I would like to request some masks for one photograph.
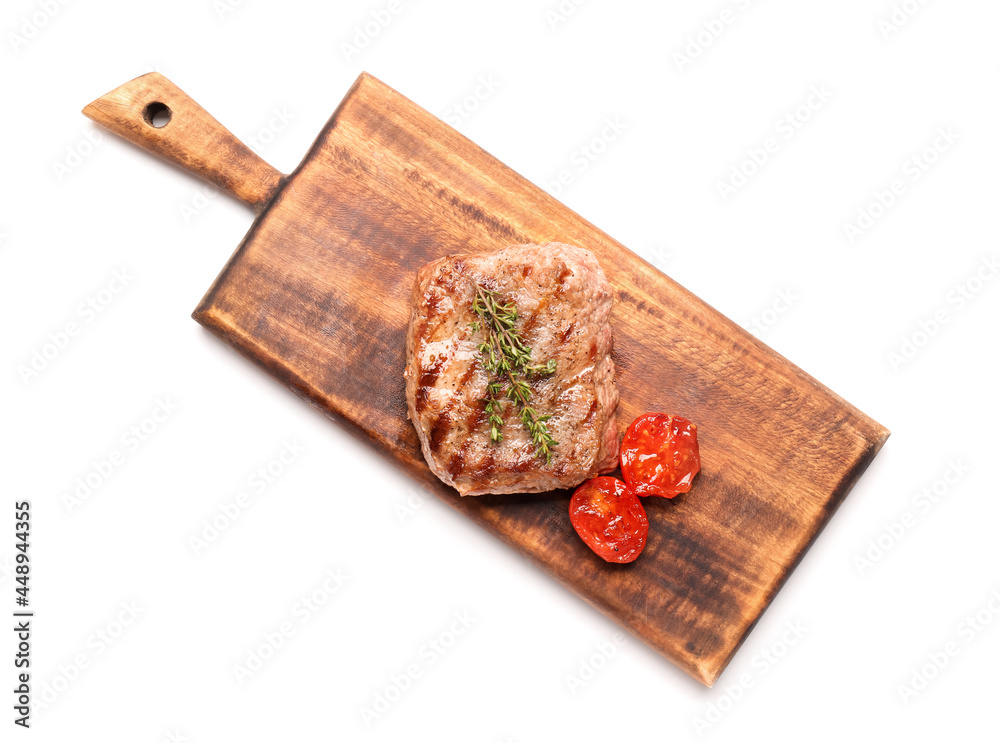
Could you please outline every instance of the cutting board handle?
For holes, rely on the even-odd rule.
[[[199,105],[163,75],[151,72],[130,81],[99,98],[83,109],[85,115],[127,140],[213,183],[259,211],[269,202],[284,176],[259,157]]]

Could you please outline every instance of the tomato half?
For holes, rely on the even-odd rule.
[[[697,436],[697,426],[682,417],[660,413],[648,413],[638,417],[631,425],[623,438],[620,453],[621,468],[624,479],[629,488],[639,496],[657,495],[670,498],[690,490],[694,477],[700,469],[700,457]]]
[[[644,547],[647,539],[649,524],[644,508],[639,500],[622,481],[610,476],[600,476],[587,481],[577,488],[572,497],[569,510],[571,523],[583,541],[599,556],[608,562],[627,563],[636,559]]]

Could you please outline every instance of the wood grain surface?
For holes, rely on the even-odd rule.
[[[418,480],[703,683],[713,684],[800,559],[887,438],[888,431],[633,253],[435,117],[365,73],[355,83],[297,170],[281,183],[195,312],[194,318],[329,415],[348,424]],[[411,286],[419,266],[448,253],[490,251],[509,244],[550,241],[579,245],[595,252],[617,293],[613,314],[621,432],[636,415],[653,410],[679,414],[698,423],[703,467],[691,492],[673,499],[644,499],[650,521],[649,542],[639,560],[627,566],[600,561],[576,536],[567,517],[569,490],[535,495],[461,497],[431,476],[406,413],[404,394],[404,342]],[[260,188],[252,188],[248,203],[260,198]],[[214,160],[207,151],[198,162]]]
[[[136,78],[84,107],[83,113],[125,139],[213,183],[259,211],[271,200],[283,176],[259,157],[190,97],[160,73],[153,72]],[[154,125],[154,117],[158,112],[166,122],[161,126]]]

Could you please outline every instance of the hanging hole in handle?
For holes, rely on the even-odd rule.
[[[163,128],[171,119],[172,113],[170,108],[165,104],[161,102],[152,102],[146,106],[143,112],[143,117],[146,123],[155,128]]]

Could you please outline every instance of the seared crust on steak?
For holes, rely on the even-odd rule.
[[[409,416],[417,431],[426,461],[435,475],[464,495],[544,491],[575,486],[586,479],[614,468],[617,460],[617,429],[615,415],[618,399],[611,353],[613,341],[609,319],[614,293],[592,252],[560,243],[540,245],[516,245],[488,254],[451,255],[429,263],[419,271],[414,285],[407,341],[406,391]],[[538,455],[513,403],[505,399],[501,443],[491,441],[483,401],[490,375],[482,368],[477,347],[484,337],[470,326],[477,319],[472,304],[476,283],[500,294],[502,301],[514,300],[518,312],[517,329],[531,350],[532,365],[556,359],[556,373],[530,379],[532,407],[541,415],[552,414],[546,425],[557,442],[549,465]]]

